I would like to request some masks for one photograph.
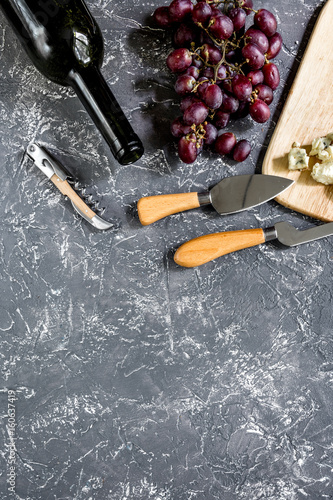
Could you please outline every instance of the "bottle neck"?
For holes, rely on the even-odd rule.
[[[73,70],[69,73],[68,80],[69,85],[73,88],[84,106],[109,146],[113,154],[120,164],[124,165],[132,163],[139,159],[143,153],[143,146],[139,138],[133,130],[100,71],[96,66],[90,66],[79,71]]]

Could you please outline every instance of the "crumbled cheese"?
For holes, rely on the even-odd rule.
[[[309,158],[309,157],[306,153],[305,149],[299,147],[298,143],[294,143],[293,146],[288,155],[288,166],[289,170],[302,170],[308,168]]]
[[[330,145],[322,151],[317,155],[320,160],[325,161],[329,160],[333,160],[333,145]]]
[[[312,178],[317,182],[326,185],[333,185],[333,133],[329,133],[324,137],[318,137],[312,141],[312,148],[308,156],[305,149],[301,148],[299,142],[294,142],[288,156],[288,166],[289,170],[303,170],[309,167],[309,156],[316,156],[322,163],[316,163],[313,168],[311,174]]]
[[[312,148],[309,154],[310,156],[314,156],[318,155],[324,150],[331,144],[332,140],[328,137],[332,135],[332,134],[327,135],[329,136],[324,137],[320,137],[313,140],[312,144]]]
[[[317,162],[314,166],[311,174],[314,180],[320,183],[327,185],[333,184],[333,161],[326,161],[320,164],[318,163]]]

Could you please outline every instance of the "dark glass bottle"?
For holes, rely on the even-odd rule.
[[[103,59],[103,40],[101,32],[96,22],[89,11],[83,0],[1,0],[0,6],[16,33],[29,56],[39,71],[52,81],[65,86],[71,86],[75,91],[106,141],[117,160],[122,164],[129,164],[140,158],[143,153],[143,147],[140,140],[133,130],[102,75],[100,71]]]

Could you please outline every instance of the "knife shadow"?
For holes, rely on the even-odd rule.
[[[132,228],[135,229],[142,228],[144,227],[140,222],[137,209],[137,202],[135,201],[130,204],[125,211],[125,215],[127,224]]]

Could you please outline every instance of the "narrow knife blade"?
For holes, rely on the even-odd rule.
[[[273,199],[291,186],[295,181],[283,177],[257,174],[251,175],[244,175],[228,177],[222,180],[211,189],[209,193],[210,201],[212,205],[219,214],[229,214],[238,212],[252,208],[270,200]]]
[[[299,230],[290,224],[283,221],[275,224],[274,227],[278,241],[284,245],[290,247],[295,246],[317,240],[322,238],[327,237],[333,234],[333,222],[328,223],[315,226],[305,230]]]

